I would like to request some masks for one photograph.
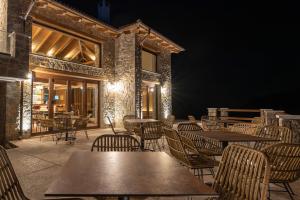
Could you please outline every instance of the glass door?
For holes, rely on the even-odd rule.
[[[83,88],[83,82],[73,81],[71,81],[71,94],[70,111],[73,111],[75,116],[82,116],[84,115],[83,110],[83,95],[84,97]]]
[[[53,108],[53,112],[54,116],[61,114],[68,111],[68,87],[67,82],[66,80],[56,79],[54,80],[53,89],[53,98],[52,102]]]
[[[98,124],[98,115],[99,111],[98,104],[98,95],[99,97],[98,90],[98,84],[96,83],[87,83],[87,101],[86,106],[87,116],[91,118],[90,119],[88,125],[89,127],[93,126],[97,126]]]
[[[157,90],[155,86],[143,86],[142,89],[142,117],[145,119],[149,118],[156,119],[157,119]]]

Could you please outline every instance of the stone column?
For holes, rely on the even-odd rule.
[[[207,108],[208,112],[208,119],[212,121],[216,121],[217,117],[217,108]]]
[[[286,111],[278,110],[265,109],[264,111],[263,122],[264,120],[264,125],[274,125],[278,126],[278,118],[277,120],[276,115],[280,114],[284,114],[285,112]]]
[[[172,114],[172,92],[171,73],[171,54],[170,52],[166,50],[162,50],[158,56],[157,59],[158,68],[157,70],[160,75],[161,73],[161,86],[160,90],[161,94],[160,96],[161,100],[160,103],[161,113],[159,118],[167,118],[168,115]]]
[[[136,73],[136,42],[136,38],[135,33],[124,33],[119,36],[116,40],[116,49],[115,54],[116,58],[115,71],[114,93],[115,97],[115,123],[117,127],[122,127],[122,120],[124,115],[134,114],[138,111],[136,109],[137,95],[136,90],[137,86],[136,79],[137,78]]]
[[[220,117],[221,119],[225,119],[228,117],[228,113],[227,109],[229,108],[220,108]]]
[[[275,116],[279,121],[279,126],[287,127],[291,129],[293,133],[292,142],[295,143],[300,143],[300,115],[281,115],[279,114]]]

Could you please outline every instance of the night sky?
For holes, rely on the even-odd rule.
[[[198,118],[206,113],[206,107],[253,108],[265,108],[282,109],[292,114],[300,114],[300,65],[300,40],[299,21],[300,17],[299,7],[291,1],[247,1],[190,0],[179,1],[165,0],[110,0],[111,8],[111,24],[117,27],[134,22],[138,19],[185,48],[186,51],[172,57],[173,111],[177,118],[185,118],[189,114],[193,114]],[[96,8],[97,0],[63,0],[63,2],[92,16],[97,16]]]

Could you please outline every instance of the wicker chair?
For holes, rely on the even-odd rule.
[[[96,138],[92,146],[91,151],[94,151],[94,147],[97,151],[127,151],[125,152],[132,151],[140,151],[140,145],[136,138],[133,137],[129,135],[120,135],[108,134],[106,135],[102,135]]]
[[[1,200],[3,199],[16,200],[28,200],[30,199],[26,197],[24,193],[11,163],[5,149],[1,146],[0,147],[0,194]],[[64,199],[73,200],[82,200],[79,198],[59,198],[60,200]],[[52,200],[49,198],[47,198],[47,200]]]
[[[179,123],[177,129],[179,131],[201,131],[203,130],[199,125],[195,123],[190,122],[188,123]]]
[[[197,123],[196,118],[192,115],[188,115],[188,118],[189,122],[193,123]]]
[[[111,128],[114,134],[118,135],[118,134],[133,135],[133,133],[131,132],[126,131],[128,130],[120,131],[115,130],[115,129],[110,118],[107,116],[107,119],[109,123],[109,125]]]
[[[291,199],[295,199],[293,197],[294,193],[289,183],[298,180],[300,177],[300,144],[279,143],[269,146],[262,150],[267,156],[269,160],[271,168],[270,183],[282,184],[285,190],[289,195]],[[269,199],[271,194],[269,189]]]
[[[219,167],[213,184],[213,188],[220,194],[220,199],[233,200],[266,200],[269,181],[270,169],[267,157],[262,153],[256,150],[239,145],[235,144],[229,146],[225,149],[221,159]]]
[[[269,138],[274,139],[279,141],[260,141],[255,143],[254,148],[258,150],[263,150],[261,149],[265,148],[270,145],[278,143],[291,143],[292,141],[292,132],[289,128],[285,127],[282,127],[270,125],[269,126],[265,126],[262,128],[261,129],[258,134],[259,137]]]
[[[178,126],[178,131],[181,137],[183,138],[187,138],[193,142],[196,147],[198,152],[204,154],[208,156],[212,156],[213,157],[222,155],[223,148],[222,147],[222,143],[219,142],[215,140],[208,138],[204,138],[200,136],[199,132],[203,130],[202,129],[201,127],[194,123],[180,123]]]
[[[229,130],[233,132],[236,132],[244,134],[253,135],[258,135],[259,132],[261,128],[261,125],[260,124],[250,123],[236,123],[229,127]]]
[[[90,118],[88,117],[84,117],[82,118],[76,119],[73,125],[73,129],[75,136],[78,130],[78,132],[84,131],[82,132],[84,132],[87,139],[89,139],[87,131],[87,126]]]
[[[168,128],[173,128],[173,125],[175,121],[175,116],[173,115],[168,115],[167,118],[162,120],[162,126]]]
[[[130,123],[126,122],[126,120],[131,119],[136,119],[136,116],[134,115],[125,115],[123,118],[123,125],[126,130],[131,133],[135,132],[134,131],[135,125],[134,125]]]
[[[143,124],[144,133],[143,137],[145,142],[145,149],[147,149],[153,151],[159,150],[160,152],[162,149],[162,148],[159,142],[159,140],[161,140],[164,133],[162,129],[162,125],[161,122],[149,122]],[[141,136],[141,129],[139,128],[134,130],[138,136]],[[151,147],[153,148],[150,148]]]
[[[187,142],[183,143],[179,135],[176,130],[167,128],[164,128],[164,130],[171,155],[175,157],[181,164],[187,167],[192,170],[193,170],[194,175],[202,178],[202,181],[204,175],[202,170],[207,169],[209,170],[213,173],[209,175],[214,175],[213,172],[213,168],[219,164],[217,162],[197,153],[197,149],[195,147],[192,142]]]

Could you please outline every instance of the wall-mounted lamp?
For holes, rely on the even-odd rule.
[[[123,83],[120,81],[112,83],[108,83],[107,87],[108,91],[113,92],[121,92],[123,88]]]

